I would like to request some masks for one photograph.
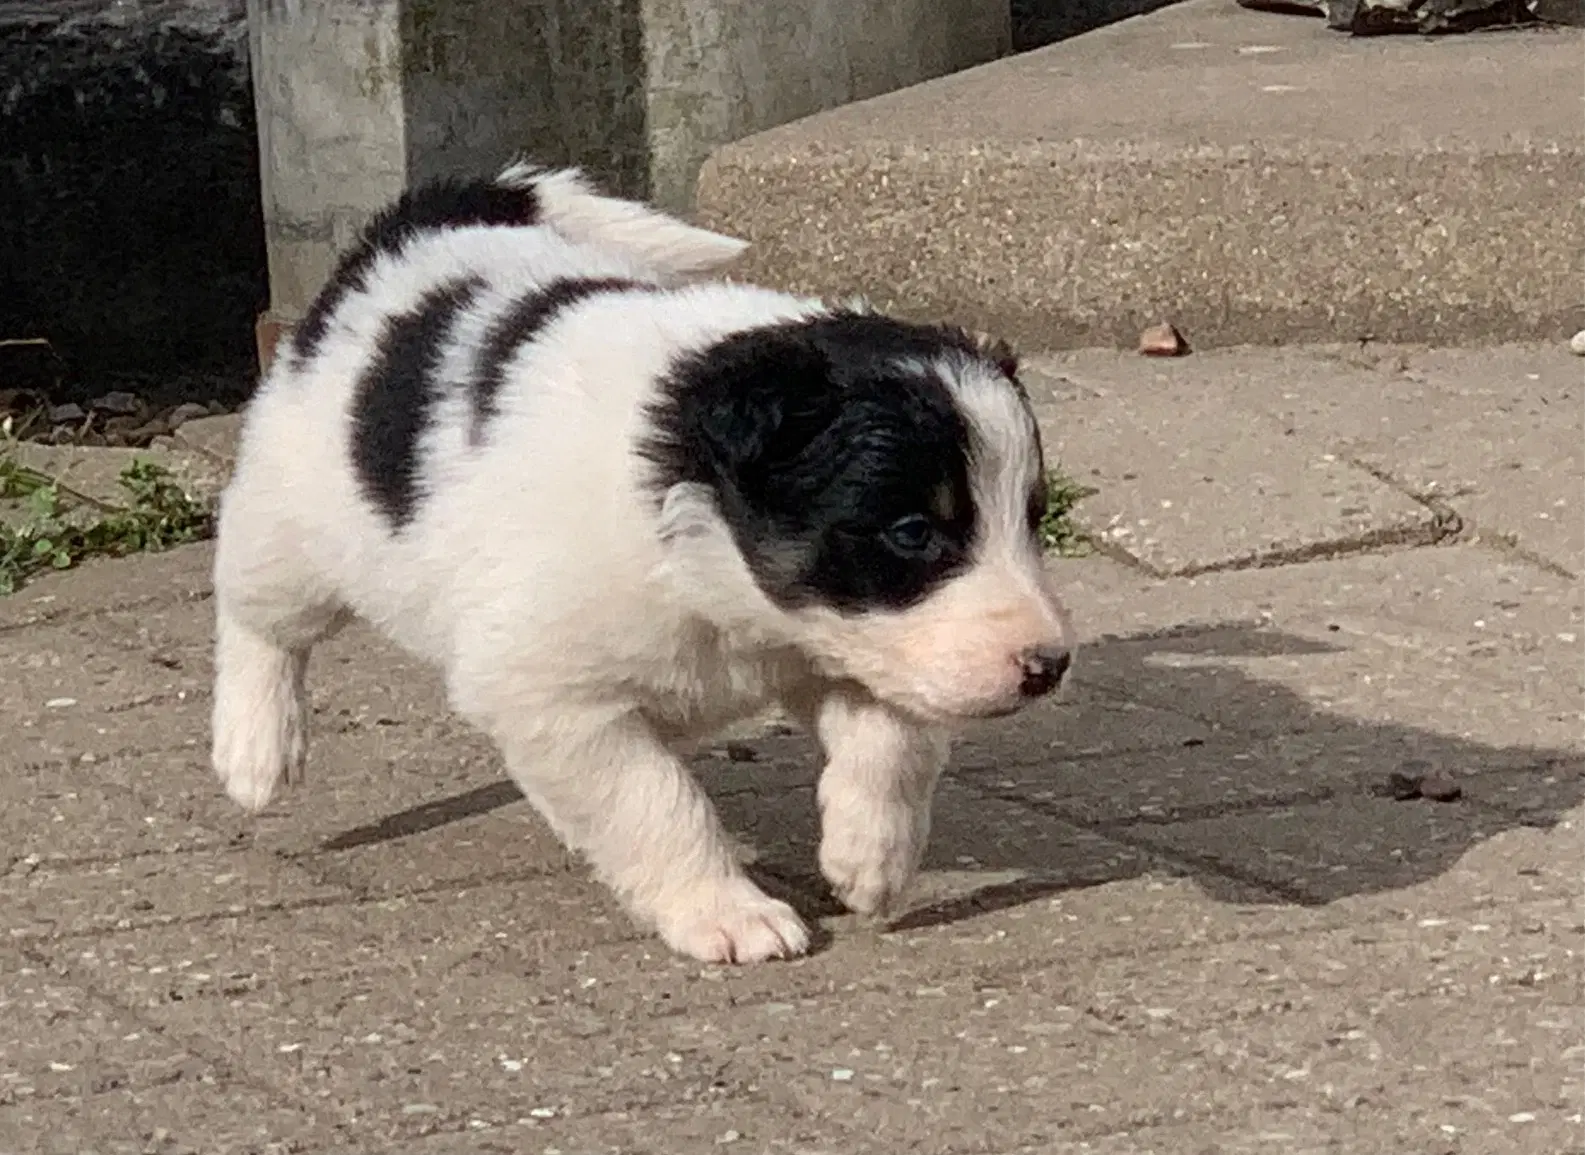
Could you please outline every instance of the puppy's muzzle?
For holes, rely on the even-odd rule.
[[[1024,651],[1019,660],[1022,673],[1020,692],[1027,700],[1045,696],[1060,685],[1072,662],[1071,652],[1067,648],[1048,646],[1037,646]]]

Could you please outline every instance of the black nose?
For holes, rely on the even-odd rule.
[[[1058,686],[1071,665],[1071,653],[1065,649],[1056,647],[1038,646],[1024,652],[1020,659],[1023,675],[1020,689],[1024,696],[1032,698],[1046,695]]]

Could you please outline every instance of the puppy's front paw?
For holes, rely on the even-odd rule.
[[[820,869],[838,898],[852,911],[866,915],[886,915],[896,909],[916,873],[928,833],[928,812],[922,815],[899,803],[886,806],[878,813],[871,807],[858,809],[827,802],[823,809],[823,831],[819,857]]]
[[[801,918],[786,904],[769,897],[750,881],[742,877],[720,884],[713,893],[685,892],[669,900],[665,908],[655,913],[660,934],[672,949],[701,961],[713,963],[745,963],[803,955],[809,947],[809,934]]]

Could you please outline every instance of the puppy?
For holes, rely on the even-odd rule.
[[[817,735],[826,759],[819,786],[821,870],[848,908],[870,914],[892,909],[917,870],[953,725],[1012,712],[1055,689],[1070,665],[1070,626],[1043,567],[1036,529],[1047,501],[1041,440],[1011,354],[950,328],[928,327],[751,286],[701,281],[745,245],[591,188],[577,171],[514,166],[491,181],[439,184],[410,193],[375,220],[346,255],[263,381],[246,414],[234,476],[222,498],[215,572],[217,635],[212,764],[232,799],[255,812],[304,767],[308,711],[304,680],[311,648],[355,614],[444,671],[450,705],[498,743],[508,772],[552,827],[674,950],[701,960],[746,962],[804,953],[810,938],[797,913],[753,884],[683,758],[699,739],[777,702]]]

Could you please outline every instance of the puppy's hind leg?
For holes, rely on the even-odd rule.
[[[290,782],[300,778],[306,756],[308,710],[306,674],[311,647],[346,620],[337,603],[308,569],[278,525],[261,524],[223,511],[215,569],[216,640],[211,759],[215,771],[230,798],[252,813],[265,808],[283,777]]]

